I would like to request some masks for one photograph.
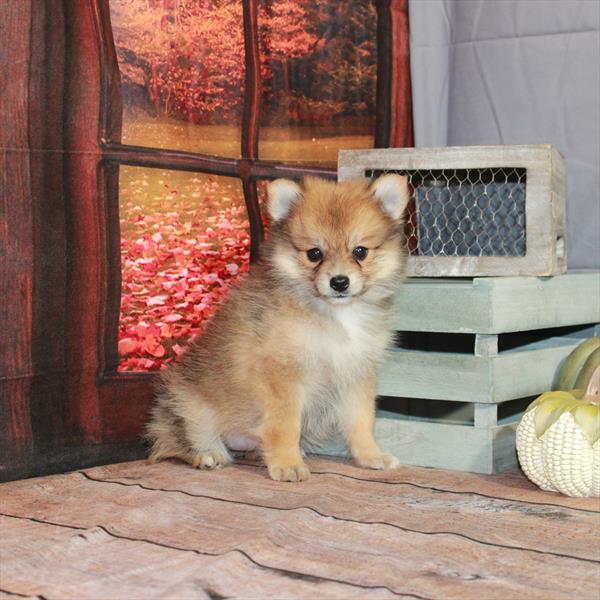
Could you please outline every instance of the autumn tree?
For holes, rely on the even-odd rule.
[[[172,116],[196,122],[237,123],[241,112],[244,66],[242,0],[111,0],[111,17],[127,105],[153,109],[154,114]],[[311,113],[368,112],[373,106],[364,96],[371,95],[374,81],[374,7],[369,0],[335,3],[322,0],[262,0],[259,5],[261,72],[263,88],[263,109],[282,123],[303,121]]]
[[[260,45],[262,64],[263,104],[265,110],[279,112],[279,118],[285,118],[281,113],[287,113],[287,117],[293,122],[298,120],[298,104],[299,98],[290,76],[290,60],[311,54],[324,40],[311,30],[310,23],[310,1],[292,1],[262,0],[260,7]]]

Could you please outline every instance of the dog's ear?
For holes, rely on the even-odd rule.
[[[394,174],[390,174],[379,177],[371,186],[371,191],[374,197],[379,203],[384,212],[394,220],[398,220],[402,217],[410,198],[407,177]]]
[[[290,212],[293,206],[301,195],[301,187],[296,183],[287,179],[277,179],[268,184],[268,211],[273,221],[276,222],[286,217]]]

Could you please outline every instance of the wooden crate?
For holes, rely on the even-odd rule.
[[[467,280],[409,279],[397,297],[393,321],[396,329],[427,338],[459,336],[471,344],[471,352],[452,352],[397,348],[392,352],[382,371],[378,392],[385,400],[386,409],[378,412],[376,434],[382,448],[394,454],[405,464],[488,473],[495,473],[518,466],[515,448],[515,430],[523,410],[532,398],[551,388],[557,370],[564,359],[582,340],[569,329],[567,334],[558,336],[545,331],[549,328],[596,325],[600,320],[600,272],[566,273],[553,278],[520,277],[508,278],[478,278]],[[343,446],[333,444],[322,450],[327,454],[344,454]],[[520,344],[515,338],[537,337],[535,342]],[[510,338],[510,348],[503,351],[504,342]]]
[[[340,151],[338,162],[338,179],[342,181],[393,172],[408,176],[412,199],[409,204],[407,224],[407,274],[418,277],[445,277],[553,275],[566,271],[566,258],[565,177],[564,159],[552,145],[529,145],[525,146],[486,146],[431,148],[400,148]]]
[[[570,351],[580,343],[582,339],[565,336],[551,338],[509,351],[487,356],[403,350],[394,351],[392,357],[384,367],[379,387],[379,394],[386,397],[387,405],[402,407],[404,412],[393,410],[379,410],[376,425],[376,437],[382,449],[395,455],[404,464],[491,474],[518,467],[515,446],[515,430],[524,408],[533,397],[549,389],[557,368]],[[345,448],[339,442],[323,448],[322,453],[333,455],[345,455]],[[500,419],[499,409],[509,401],[522,399],[505,417]],[[432,406],[439,400],[446,400],[445,405],[454,404],[457,409],[441,411]],[[420,404],[421,411],[414,410]]]

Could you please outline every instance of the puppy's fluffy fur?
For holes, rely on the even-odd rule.
[[[388,174],[371,184],[359,181],[337,184],[309,177],[302,186],[287,180],[277,180],[269,185],[269,212],[273,222],[268,241],[262,249],[262,258],[241,286],[235,287],[205,332],[178,361],[163,372],[158,396],[146,434],[151,444],[151,461],[175,456],[199,468],[221,467],[231,460],[230,451],[261,450],[273,480],[300,481],[310,477],[300,451],[317,447],[333,436],[342,434],[350,453],[359,466],[378,469],[398,466],[397,458],[381,452],[374,439],[376,376],[392,337],[388,319],[393,296],[401,282],[403,259],[401,218],[409,198],[406,178]]]

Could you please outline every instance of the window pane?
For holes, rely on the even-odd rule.
[[[119,335],[120,371],[157,369],[182,351],[183,345],[194,335],[201,331],[204,324],[227,293],[230,285],[247,271],[249,259],[249,238],[247,216],[240,182],[236,179],[167,170],[120,166],[120,206],[122,273],[122,296]]]
[[[368,148],[373,146],[375,110],[376,66],[376,11],[371,0],[351,0],[343,2],[332,2],[328,0],[287,2],[261,0],[259,17],[263,80],[262,114],[259,151],[260,158],[332,166],[336,164],[338,150],[342,148]]]
[[[235,157],[240,156],[240,129],[243,100],[244,54],[242,4],[236,0],[110,0],[111,18],[121,77],[124,106],[122,142],[126,144],[172,149]]]

